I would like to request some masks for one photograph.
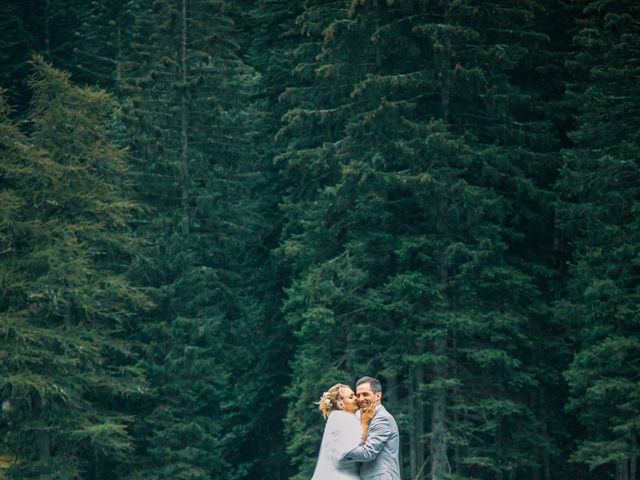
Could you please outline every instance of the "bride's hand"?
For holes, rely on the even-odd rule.
[[[368,425],[375,415],[375,405],[371,405],[365,409],[361,409],[361,423],[366,424]]]

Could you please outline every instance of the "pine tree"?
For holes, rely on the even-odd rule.
[[[640,96],[637,79],[638,71],[639,31],[637,20],[640,9],[634,2],[586,2],[580,2],[579,30],[574,38],[579,49],[570,65],[575,68],[577,81],[569,88],[568,99],[578,112],[576,129],[569,135],[574,145],[564,151],[565,164],[559,181],[558,223],[574,254],[569,271],[568,298],[557,306],[557,315],[571,326],[577,342],[577,351],[565,376],[571,388],[571,398],[567,408],[579,418],[585,430],[577,445],[572,460],[588,465],[595,478],[633,479],[637,477],[638,435],[638,373],[636,367],[639,356],[637,317],[638,293],[638,188],[640,184],[638,154],[638,108]]]
[[[251,142],[257,175],[251,193],[256,209],[255,235],[258,242],[253,244],[246,258],[247,304],[251,306],[247,317],[249,330],[265,340],[254,361],[257,371],[245,370],[242,374],[246,378],[243,398],[248,398],[252,414],[242,420],[251,434],[245,436],[245,443],[239,449],[244,459],[251,458],[251,469],[246,473],[247,478],[287,478],[290,467],[289,457],[286,452],[283,430],[283,420],[288,405],[283,393],[290,380],[290,365],[293,343],[289,327],[284,320],[281,309],[285,287],[288,283],[289,268],[272,254],[277,245],[284,220],[279,206],[288,180],[280,175],[273,160],[279,152],[274,138],[279,128],[281,115],[286,111],[286,106],[279,101],[280,96],[289,85],[291,59],[286,56],[286,51],[296,39],[294,22],[301,5],[283,0],[249,1],[238,9],[239,29],[245,34],[240,37],[242,59],[255,70],[257,80],[250,91],[250,105],[247,118],[252,133]]]
[[[288,109],[283,118],[284,124],[275,138],[280,151],[274,160],[281,173],[284,188],[283,211],[285,218],[282,243],[277,254],[280,261],[288,267],[293,277],[284,307],[286,317],[295,338],[295,357],[292,363],[293,377],[287,391],[290,406],[285,422],[288,444],[287,453],[297,473],[291,478],[307,478],[311,476],[323,425],[315,403],[324,390],[338,382],[348,383],[353,380],[351,347],[345,340],[351,335],[344,314],[351,309],[350,300],[345,299],[339,307],[333,305],[328,296],[336,301],[357,285],[360,279],[337,244],[331,245],[330,219],[324,217],[329,205],[317,195],[326,186],[331,185],[339,174],[339,167],[334,158],[335,144],[342,139],[347,109],[343,104],[353,82],[345,64],[338,72],[320,72],[323,38],[336,18],[347,19],[349,10],[340,4],[310,1],[305,3],[294,23],[290,23],[282,56],[291,63],[291,79],[279,98]],[[347,68],[357,70],[359,61]],[[297,11],[292,4],[289,11]]]
[[[28,132],[22,131],[8,119],[9,109],[3,99],[1,108],[2,186],[2,297],[0,309],[2,336],[2,379],[0,387],[5,419],[2,449],[16,459],[7,473],[9,478],[78,478],[82,471],[92,470],[98,479],[101,461],[126,463],[133,448],[129,430],[131,418],[114,406],[126,396],[138,396],[146,388],[127,334],[133,327],[137,313],[149,303],[145,295],[128,281],[129,265],[137,259],[137,247],[129,227],[139,207],[132,199],[124,150],[111,142],[110,132],[115,104],[104,91],[74,86],[66,73],[54,69],[38,57],[33,62],[34,72],[29,82],[34,96],[28,118]]]
[[[262,379],[254,373],[266,364],[272,352],[264,353],[254,346],[245,347],[250,338],[263,339],[268,333],[271,307],[261,306],[269,292],[257,283],[268,274],[254,272],[265,252],[260,236],[265,228],[252,194],[262,180],[250,142],[255,138],[247,95],[257,81],[257,74],[240,59],[236,19],[240,14],[227,2],[205,1],[192,2],[163,0],[147,5],[139,3],[131,52],[123,66],[122,94],[128,131],[137,165],[139,192],[150,207],[150,215],[137,231],[149,244],[150,262],[142,272],[156,296],[158,308],[147,319],[141,341],[148,346],[147,369],[154,392],[140,408],[141,413],[136,428],[140,459],[129,478],[247,478],[267,460],[248,454],[254,429],[265,434],[258,415],[268,416],[268,407],[278,395],[268,374]]]
[[[314,444],[308,433],[318,429],[301,417],[317,393],[318,380],[362,374],[368,369],[381,370],[408,436],[410,477],[502,478],[533,467],[537,461],[530,452],[539,437],[527,394],[537,384],[524,353],[532,348],[527,331],[529,322],[548,309],[539,293],[535,277],[548,274],[538,259],[524,257],[524,234],[535,229],[537,212],[544,209],[545,183],[535,183],[549,166],[554,145],[547,120],[527,104],[534,98],[514,81],[526,53],[543,43],[546,37],[528,28],[537,5],[488,2],[476,6],[466,2],[386,5],[355,1],[349,11],[309,2],[299,20],[301,27],[324,42],[314,50],[296,50],[301,57],[294,72],[307,75],[310,83],[287,93],[292,105],[280,135],[291,139],[282,156],[289,174],[301,178],[284,204],[290,219],[282,249],[297,268],[286,309],[299,342],[291,391],[292,453],[302,479],[312,466]]]
[[[570,255],[562,239],[562,234],[553,223],[555,218],[555,192],[543,198],[539,207],[530,210],[532,221],[518,252],[543,267],[538,271],[537,282],[546,301],[540,314],[527,327],[534,348],[527,355],[538,384],[537,388],[531,391],[529,403],[536,417],[537,428],[541,437],[535,449],[537,463],[531,467],[532,480],[550,480],[554,478],[586,478],[583,467],[568,461],[574,446],[575,439],[581,435],[575,416],[564,409],[568,398],[568,387],[562,373],[568,367],[574,347],[571,330],[563,320],[553,313],[554,300],[564,298],[567,275],[566,268]],[[531,50],[521,63],[524,68],[516,80],[519,86],[540,100],[535,109],[541,115],[552,122],[557,143],[548,157],[550,161],[535,175],[538,183],[553,191],[561,163],[559,149],[568,145],[567,133],[572,127],[573,106],[565,98],[565,89],[570,78],[566,66],[572,47],[572,33],[574,29],[575,8],[572,2],[540,1],[541,9],[534,19],[534,25],[551,39],[539,48]]]

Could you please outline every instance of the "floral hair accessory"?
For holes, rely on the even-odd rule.
[[[331,401],[329,397],[329,393],[325,391],[322,396],[322,401],[325,403],[327,407],[331,407]]]

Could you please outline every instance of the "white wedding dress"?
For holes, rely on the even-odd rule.
[[[311,480],[359,480],[358,464],[340,465],[339,461],[342,457],[360,444],[362,429],[359,421],[353,413],[349,413],[339,410],[333,410],[327,420],[315,470]]]

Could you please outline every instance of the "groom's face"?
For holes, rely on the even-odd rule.
[[[356,395],[358,403],[361,409],[365,409],[372,405],[376,406],[380,403],[382,394],[380,392],[374,393],[371,389],[370,383],[364,383],[357,386],[356,391]]]

